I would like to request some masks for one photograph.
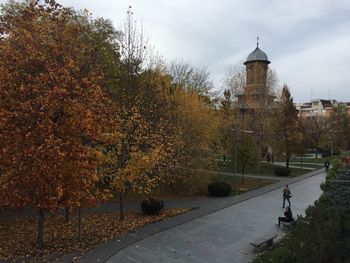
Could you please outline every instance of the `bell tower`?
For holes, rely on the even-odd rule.
[[[259,38],[257,38],[256,48],[249,54],[244,64],[246,67],[246,77],[245,86],[243,92],[236,97],[238,97],[237,106],[237,117],[238,125],[244,130],[252,131],[252,136],[255,137],[257,143],[263,153],[266,154],[269,148],[270,132],[268,123],[269,117],[272,113],[274,106],[274,102],[275,96],[271,93],[269,85],[267,82],[268,76],[268,65],[271,63],[268,59],[266,53],[259,48]]]
[[[268,91],[267,84],[266,86],[268,66],[270,63],[266,54],[259,47],[259,38],[257,38],[257,45],[254,51],[249,54],[244,64],[246,67],[246,85],[244,91],[244,93],[239,96],[239,100],[243,103],[250,108],[258,108],[262,98],[270,100],[272,98],[266,98],[269,96]]]

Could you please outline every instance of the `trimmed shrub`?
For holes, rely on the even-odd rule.
[[[141,207],[144,214],[148,215],[152,215],[159,214],[160,210],[164,208],[164,202],[161,200],[153,198],[148,198],[150,199],[143,200],[141,203]]]
[[[295,256],[292,251],[288,248],[284,247],[278,247],[278,248],[274,250],[271,254],[270,262],[287,263],[294,263],[295,261]]]
[[[326,158],[331,156],[331,152],[328,150],[321,152],[321,156],[322,158]]]
[[[217,181],[210,183],[208,186],[208,190],[210,194],[211,195],[217,197],[223,197],[228,196],[231,192],[232,190],[231,185],[225,182],[221,181]]]
[[[285,167],[275,167],[274,171],[275,175],[280,176],[288,176],[290,174],[291,170],[289,168]]]

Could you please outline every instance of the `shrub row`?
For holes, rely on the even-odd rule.
[[[289,168],[285,167],[275,167],[274,171],[275,175],[280,176],[288,176],[290,174],[291,170]]]
[[[152,215],[159,214],[162,208],[163,210],[164,206],[164,202],[161,200],[154,198],[148,198],[150,199],[143,200],[141,203],[141,207],[144,214],[148,215]]]
[[[210,194],[211,195],[217,197],[223,197],[228,196],[231,192],[232,190],[231,185],[225,182],[221,181],[217,181],[210,183],[208,186],[208,190]]]

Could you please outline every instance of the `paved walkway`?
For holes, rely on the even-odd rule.
[[[307,170],[311,170],[309,171],[315,170],[318,168],[308,167],[303,166],[304,167],[301,169]],[[275,165],[284,166],[286,166],[285,162],[274,162]],[[292,168],[300,168],[300,165],[296,165],[290,164],[289,167]],[[305,163],[304,164],[305,166]]]
[[[281,189],[277,189],[272,191],[194,220],[176,227],[156,234],[131,245],[111,256],[107,261],[108,263],[117,262],[231,262],[248,262],[254,255],[249,243],[262,235],[278,231],[275,226],[276,218],[282,214],[281,203]],[[322,174],[291,185],[291,189],[293,196],[292,201],[292,207],[294,214],[304,214],[304,210],[318,198],[321,192],[319,186],[325,176]]]
[[[323,167],[325,165],[322,163],[318,163],[314,162],[316,163],[310,162],[303,162],[303,165],[306,165],[319,166]],[[290,165],[291,164],[299,165],[300,168],[300,162],[294,161],[290,161]]]
[[[197,203],[199,208],[170,219],[146,226],[117,240],[108,241],[94,249],[81,258],[80,262],[177,262],[247,262],[255,256],[249,243],[265,234],[280,231],[275,225],[277,217],[283,215],[283,210],[281,206],[281,197],[282,189],[286,181],[282,181],[235,197],[219,198],[207,198],[205,203],[201,200],[187,202],[191,206]],[[292,208],[294,215],[303,214],[307,206],[313,203],[319,196],[321,192],[319,185],[324,179],[324,174],[318,170],[297,178],[293,178],[288,181],[292,192]]]

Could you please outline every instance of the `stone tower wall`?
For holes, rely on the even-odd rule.
[[[267,71],[268,67],[267,63],[259,61],[254,61],[256,62],[251,62],[246,65],[246,80],[245,95],[252,95],[250,94],[259,95],[268,95],[266,94],[267,90],[266,87]]]

